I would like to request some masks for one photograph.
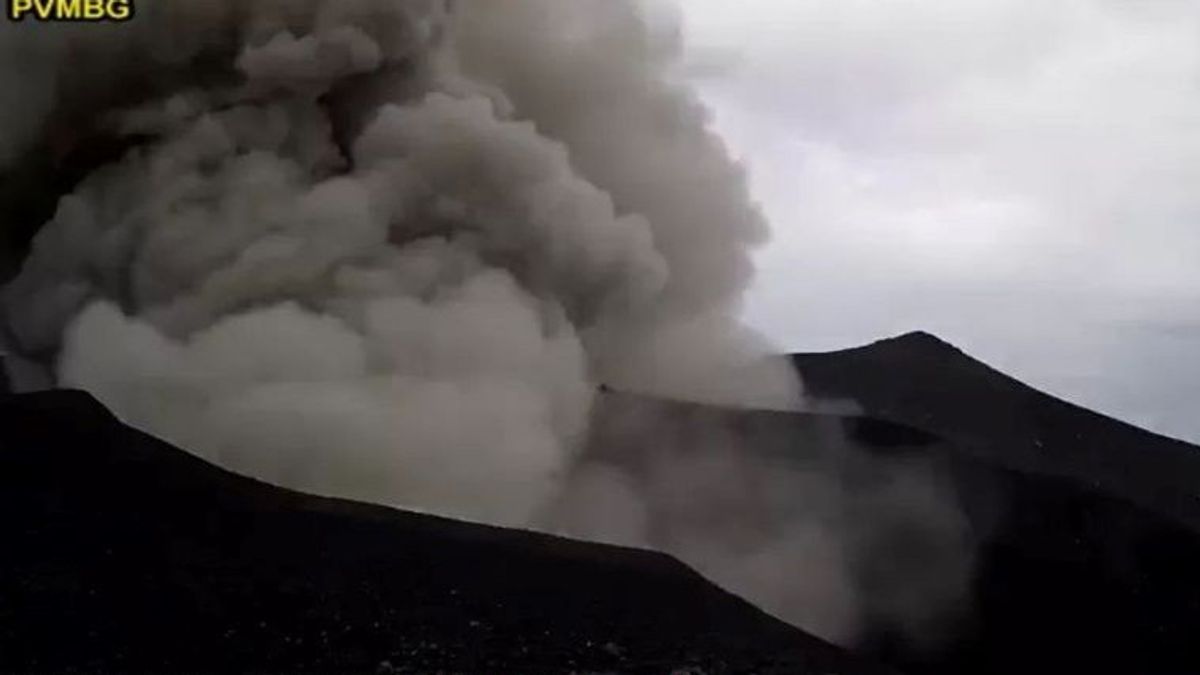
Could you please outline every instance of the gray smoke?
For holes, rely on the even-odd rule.
[[[750,253],[766,234],[741,172],[708,129],[705,110],[673,75],[679,35],[632,0],[513,0],[452,3],[438,0],[183,0],[140,5],[136,21],[108,26],[6,28],[0,35],[0,78],[13,102],[0,115],[0,167],[12,168],[35,152],[63,154],[92,137],[113,140],[126,151],[99,165],[62,198],[1,300],[10,347],[48,365],[54,383],[90,390],[127,421],[237,471],[303,490],[385,503],[508,525],[552,527],[608,539],[641,528],[662,501],[683,505],[685,488],[704,509],[724,509],[729,471],[764,472],[729,444],[711,467],[663,454],[650,483],[627,490],[630,474],[582,463],[597,384],[691,400],[784,409],[800,406],[801,390],[792,371],[736,320],[740,295],[751,273]],[[780,591],[799,596],[779,611],[831,636],[849,636],[861,603],[843,579],[851,529],[823,513],[842,501],[818,473],[791,486],[805,498],[785,505],[787,527],[762,531],[771,544],[758,558],[730,561],[706,552],[702,528],[639,540],[702,562],[714,577],[763,601]]]
[[[966,521],[956,509],[952,484],[936,463],[915,455],[878,456],[856,446],[844,428],[847,418],[721,408],[607,393],[594,412],[589,453],[571,475],[569,487],[550,509],[550,520],[568,533],[622,544],[666,550],[691,563],[713,580],[744,595],[777,616],[841,643],[853,643],[865,628],[896,631],[933,646],[951,621],[961,618],[961,600],[971,573],[972,538]]]

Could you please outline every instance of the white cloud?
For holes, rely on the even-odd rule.
[[[931,329],[1039,386],[1174,434],[1200,439],[1183,383],[1200,381],[1200,366],[1189,365],[1200,342],[1197,332],[1162,337],[1157,329],[1192,315],[1200,300],[1200,87],[1200,4],[1183,0],[1065,0],[1048,4],[1014,0],[744,0],[685,0],[692,52],[723,69],[704,69],[699,84],[716,113],[717,126],[750,165],[754,188],[772,222],[776,238],[760,259],[760,280],[748,314],[777,340],[793,348],[832,348],[911,328]],[[1172,370],[1157,364],[1168,356],[1180,362]]]

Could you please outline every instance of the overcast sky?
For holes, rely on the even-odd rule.
[[[795,350],[819,350],[854,345],[914,329],[928,330],[1041,389],[1170,435],[1200,440],[1200,0],[681,0],[689,30],[689,68],[715,112],[716,126],[750,169],[753,188],[773,224],[775,240],[761,257],[760,276],[748,309],[752,322],[782,346]]]

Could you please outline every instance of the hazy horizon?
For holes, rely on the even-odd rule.
[[[1132,3],[1090,0],[1032,5],[1014,0],[835,2],[812,0],[749,0],[734,11],[718,0],[681,1],[688,31],[689,72],[714,112],[716,128],[748,167],[753,191],[769,218],[775,239],[759,256],[759,277],[745,311],[751,322],[784,350],[816,351],[856,345],[914,330],[926,330],[1038,388],[1164,434],[1200,442],[1200,424],[1191,411],[1200,398],[1200,328],[1200,269],[1193,257],[1200,244],[1200,78],[1200,3],[1170,0]]]

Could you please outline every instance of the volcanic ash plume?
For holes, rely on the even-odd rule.
[[[650,28],[632,4],[550,0],[461,3],[401,0],[212,2],[147,3],[129,25],[5,35],[5,79],[23,83],[19,69],[32,60],[39,78],[11,112],[2,146],[13,163],[32,127],[51,142],[93,134],[127,144],[124,154],[90,172],[60,203],[3,298],[7,330],[20,353],[55,362],[57,383],[92,391],[128,421],[235,469],[305,490],[424,508],[506,524],[525,524],[556,488],[583,439],[595,380],[689,396],[790,403],[797,391],[787,375],[729,387],[732,378],[703,375],[750,364],[755,354],[730,316],[748,269],[747,249],[763,232],[737,170],[705,130],[702,108],[666,78],[674,44]],[[686,392],[690,381],[725,385]]]
[[[671,421],[643,423],[635,436],[588,433],[597,385],[687,399],[768,408],[796,407],[801,392],[790,367],[766,359],[763,346],[733,317],[750,271],[749,253],[766,232],[738,169],[708,130],[704,110],[671,75],[680,49],[676,33],[649,20],[634,0],[177,0],[141,3],[135,21],[113,26],[0,26],[0,81],[12,95],[0,121],[0,173],[58,204],[35,223],[7,213],[1,234],[39,230],[0,303],[8,349],[46,367],[46,381],[90,391],[130,423],[235,470],[297,489],[421,509],[507,525],[567,528],[568,533],[660,546],[787,617],[832,637],[852,636],[863,602],[852,578],[863,527],[840,516],[864,500],[840,496],[838,468],[792,471],[749,457],[734,436],[699,424],[695,453],[674,446],[617,467],[580,458],[589,437],[648,450],[666,437]],[[895,499],[876,511],[920,521],[932,510]],[[17,378],[28,386],[39,378],[23,367]]]
[[[960,511],[945,467],[918,453],[879,453],[855,443],[842,418],[713,407],[608,392],[597,407],[589,432],[593,440],[549,516],[565,531],[587,538],[670,551],[715,581],[783,619],[829,639],[846,644],[896,633],[931,649],[963,615],[961,600],[971,578],[972,534]]]

